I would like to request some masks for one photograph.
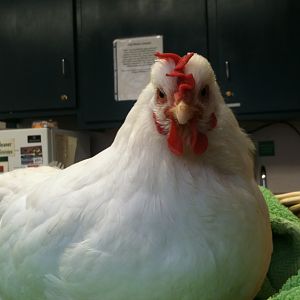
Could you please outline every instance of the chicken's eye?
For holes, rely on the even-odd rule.
[[[204,103],[208,103],[209,99],[209,87],[210,86],[206,85],[199,91],[199,98],[200,102],[204,104]]]
[[[200,90],[200,93],[201,97],[205,97],[208,96],[208,86],[206,86]]]
[[[158,87],[157,92],[157,102],[160,104],[166,103],[167,101],[167,97],[165,93],[160,89]]]

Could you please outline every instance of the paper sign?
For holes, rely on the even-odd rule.
[[[14,156],[15,154],[15,143],[14,139],[0,139],[0,156]]]
[[[159,35],[157,36],[141,37],[137,38],[123,39],[117,39],[113,41],[114,53],[114,72],[115,94],[115,101],[136,100],[143,88],[149,83],[150,75],[150,69],[155,59],[154,53],[158,51],[163,52],[163,37]]]

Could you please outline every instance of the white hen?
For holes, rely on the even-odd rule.
[[[231,111],[224,104],[211,67],[205,58],[196,54],[188,54],[182,58],[173,54],[156,54],[159,58],[152,67],[151,82],[144,90],[119,131],[112,146],[91,159],[80,162],[33,186],[28,190],[6,197],[6,206],[1,219],[0,236],[0,299],[5,300],[19,299],[78,300],[88,299],[119,300],[159,300],[252,299],[259,290],[268,268],[272,249],[271,232],[266,206],[253,178],[252,152],[254,146],[240,129]]]

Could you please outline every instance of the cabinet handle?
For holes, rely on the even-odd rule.
[[[229,80],[230,78],[230,70],[229,61],[225,61],[225,67],[226,79]]]
[[[66,94],[62,94],[60,97],[60,100],[63,101],[68,101],[68,96]]]
[[[62,75],[65,76],[66,74],[65,63],[65,59],[63,59],[65,58],[61,59],[61,67]]]

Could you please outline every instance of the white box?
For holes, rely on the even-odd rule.
[[[0,172],[10,171],[19,168],[43,165],[49,165],[50,162],[56,161],[62,163],[66,167],[83,159],[90,157],[90,143],[88,135],[78,132],[53,128],[31,128],[27,129],[14,129],[0,130]]]

